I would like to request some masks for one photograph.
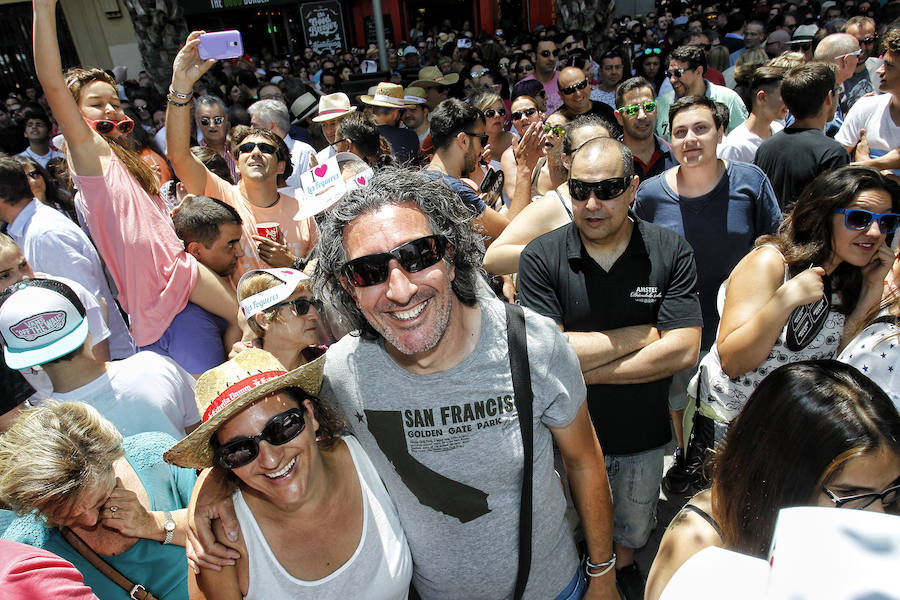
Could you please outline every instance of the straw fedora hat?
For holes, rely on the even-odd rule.
[[[213,466],[214,460],[211,438],[224,423],[258,400],[287,387],[298,387],[308,394],[315,397],[319,394],[323,378],[324,356],[288,372],[276,358],[264,350],[253,348],[242,351],[232,359],[204,373],[197,382],[195,390],[195,400],[203,421],[193,432],[164,453],[164,459],[168,462],[182,467],[199,469]]]
[[[378,84],[373,95],[366,94],[360,96],[360,100],[367,105],[390,108],[408,108],[412,106],[406,102],[402,85],[387,82],[383,82]]]
[[[449,86],[457,83],[459,77],[458,73],[452,73],[445,76],[438,67],[430,66],[420,69],[419,74],[419,79],[409,84],[412,86],[425,88],[439,86]]]
[[[317,116],[311,119],[315,122],[322,122],[341,117],[356,110],[356,106],[351,106],[348,96],[343,91],[323,96],[319,99]]]
[[[420,87],[411,86],[405,89],[404,94],[405,101],[409,104],[423,104],[427,103],[425,89]]]

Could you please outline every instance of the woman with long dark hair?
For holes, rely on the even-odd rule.
[[[900,496],[900,414],[882,390],[855,368],[833,360],[797,362],[779,367],[761,382],[731,426],[715,457],[711,489],[696,494],[668,526],[649,574],[645,598],[656,600],[676,570],[693,555],[706,547],[716,546],[764,558],[769,550],[779,509],[795,506],[822,506],[896,513]]]

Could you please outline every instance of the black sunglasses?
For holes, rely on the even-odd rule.
[[[866,45],[874,44],[877,39],[877,36],[870,36],[865,38],[859,43],[864,44],[868,44]]]
[[[488,142],[488,134],[478,134],[464,131],[465,134],[470,137],[477,138],[481,141],[482,146],[485,146]]]
[[[539,52],[540,56],[544,57],[548,57],[552,56],[557,57],[559,54],[559,49],[554,49],[553,51],[547,50],[543,50]]]
[[[263,142],[246,142],[238,146],[238,154],[253,152],[254,148],[258,148],[264,154],[271,155],[277,153],[277,148],[273,145]]]
[[[266,424],[261,433],[255,436],[237,438],[225,444],[216,446],[214,450],[214,461],[223,468],[230,470],[244,466],[256,459],[259,454],[259,441],[265,441],[272,445],[282,445],[297,437],[305,429],[305,422],[303,412],[300,408],[293,408],[275,416]]]
[[[672,69],[666,70],[665,75],[668,79],[674,76],[676,78],[681,78],[685,71],[689,69],[681,68]]]
[[[498,109],[489,109],[485,110],[483,114],[487,118],[492,118],[495,116],[505,117],[507,111],[503,108]]]
[[[390,260],[397,260],[402,269],[409,273],[417,272],[435,265],[443,258],[447,245],[446,239],[441,236],[432,235],[407,242],[387,252],[363,256],[350,261],[343,266],[342,271],[352,285],[359,287],[364,287],[378,284],[384,282],[390,274]]]
[[[26,172],[27,177],[34,179],[39,178],[43,178],[42,173],[37,169],[36,169]]]
[[[881,492],[875,492],[844,497],[840,497],[827,488],[823,487],[823,491],[832,501],[836,508],[847,508],[861,510],[865,509],[876,501],[880,499],[886,512],[896,515],[897,509],[896,505],[900,497],[900,485],[895,485]]]
[[[607,200],[615,198],[623,194],[630,182],[630,177],[617,177],[594,182],[582,181],[571,177],[568,182],[571,199],[581,202],[587,201],[592,193],[600,200]]]
[[[201,117],[199,120],[200,125],[204,127],[208,127],[211,123],[216,126],[219,126],[223,124],[225,118],[222,116],[216,116],[211,118],[209,117]]]
[[[521,66],[520,66],[513,69],[514,73],[518,73],[527,72],[534,70],[534,66],[530,64],[526,64]]]
[[[537,111],[537,109],[532,107],[524,110],[525,111],[516,111],[511,113],[511,119],[516,122],[524,117],[530,117],[534,115]]]
[[[589,80],[585,79],[579,83],[563,88],[560,88],[560,92],[565,95],[570,95],[574,93],[579,90],[584,90],[588,85],[588,81]]]
[[[314,307],[320,314],[323,310],[323,304],[321,300],[312,298],[302,297],[276,304],[272,308],[291,305],[298,316],[303,316],[309,312],[310,307]]]
[[[882,234],[891,234],[895,232],[900,224],[900,214],[892,213],[875,213],[867,210],[855,208],[835,209],[836,214],[844,214],[845,217],[844,222],[846,228],[854,230],[864,230],[868,229],[873,221],[877,219],[879,229]]]

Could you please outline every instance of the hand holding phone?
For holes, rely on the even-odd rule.
[[[218,31],[199,35],[199,43],[198,50],[200,58],[204,60],[213,59],[224,59],[237,58],[243,55],[243,50],[242,39],[239,31],[235,30]]]

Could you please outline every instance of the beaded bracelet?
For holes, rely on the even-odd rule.
[[[597,564],[590,563],[590,557],[586,557],[585,562],[585,572],[588,577],[600,577],[606,574],[613,569],[616,563],[616,554],[613,552],[612,558],[605,562]],[[602,568],[603,570],[597,573],[590,572],[590,568]]]
[[[187,106],[192,103],[193,99],[194,98],[191,98],[186,101],[182,103],[176,101],[171,97],[167,97],[167,100],[168,104],[178,107],[182,107]]]
[[[171,85],[169,89],[169,94],[179,99],[184,100],[194,97],[192,93],[184,94],[176,91]]]

